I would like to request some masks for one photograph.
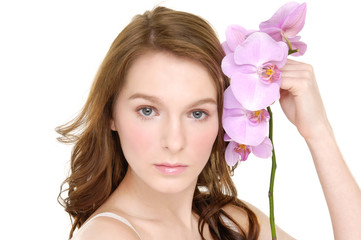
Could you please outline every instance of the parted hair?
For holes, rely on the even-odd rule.
[[[181,57],[185,57],[199,62],[208,70],[215,84],[217,91],[217,95],[219,131],[215,141],[208,161],[198,178],[194,194],[192,206],[193,212],[199,216],[198,229],[203,239],[204,225],[208,224],[212,239],[232,240],[239,239],[257,239],[259,234],[259,225],[255,214],[241,201],[237,197],[237,192],[231,177],[233,170],[228,167],[224,159],[225,145],[222,125],[223,95],[225,88],[229,86],[229,79],[222,73],[221,62],[224,56],[224,52],[215,32],[205,20],[195,15],[162,7],[157,7],[152,10],[136,16],[132,20],[115,39],[100,67],[92,85],[88,98],[81,112],[71,121],[55,129],[61,136],[57,139],[61,142],[74,144],[71,156],[70,173],[61,186],[58,200],[71,217],[72,227],[69,236],[71,238],[76,228],[80,228],[83,224],[96,209],[102,205],[122,181],[128,168],[128,164],[123,154],[117,132],[111,130],[109,122],[112,117],[112,111],[116,97],[123,85],[127,71],[135,60],[147,51],[165,51]],[[224,207],[230,204],[241,209],[249,217],[247,227],[241,226],[228,214],[224,211]],[[233,224],[225,223],[224,218],[230,219]]]

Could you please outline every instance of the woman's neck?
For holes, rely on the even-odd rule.
[[[124,211],[129,215],[142,219],[160,221],[175,221],[184,224],[185,227],[193,228],[195,216],[192,212],[192,204],[194,192],[196,186],[196,182],[182,191],[174,193],[166,193],[157,191],[144,182],[139,177],[138,179],[132,171],[128,171],[126,175],[112,196],[113,205],[115,205]]]

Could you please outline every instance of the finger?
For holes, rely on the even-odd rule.
[[[302,62],[291,59],[287,59],[287,64],[289,64],[290,65],[304,63]]]
[[[286,90],[290,92],[294,95],[297,95],[297,92],[301,89],[303,88],[304,82],[305,84],[304,78],[294,77],[283,77],[282,80],[280,89]]]
[[[281,78],[289,77],[298,78],[312,78],[313,74],[310,72],[303,70],[285,70],[287,71],[282,71],[281,74]]]
[[[282,77],[281,87],[280,87],[281,89],[291,91],[289,90],[293,88],[291,87],[294,87],[294,83],[292,83],[296,81],[299,79],[292,77]]]
[[[313,71],[313,67],[311,65],[303,63],[291,64],[288,63],[284,65],[281,69],[281,71],[299,70],[309,71]]]
[[[301,65],[297,64],[288,64],[284,65],[281,69],[282,73],[283,71],[298,70],[302,70],[303,68]]]

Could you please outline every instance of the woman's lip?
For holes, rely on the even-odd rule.
[[[176,175],[180,174],[186,170],[187,166],[188,165],[178,164],[171,164],[164,163],[160,164],[155,164],[155,168],[162,173],[166,175]]]
[[[161,163],[157,164],[154,164],[159,166],[174,167],[185,167],[188,165],[177,163],[173,164],[169,163]]]

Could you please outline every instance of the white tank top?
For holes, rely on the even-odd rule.
[[[128,226],[136,233],[140,240],[141,238],[139,234],[131,224],[128,220],[114,213],[110,212],[102,212],[104,213],[100,213],[94,216],[86,222],[72,238],[74,240],[76,239],[76,235],[80,232],[92,221],[98,217],[109,217],[120,221]]]

